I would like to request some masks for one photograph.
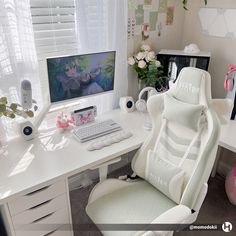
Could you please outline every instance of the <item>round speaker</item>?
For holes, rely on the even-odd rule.
[[[27,136],[32,134],[33,132],[33,131],[32,127],[28,126],[27,126],[23,128],[23,134]]]
[[[126,104],[127,108],[130,109],[134,106],[133,102],[132,101],[128,101]]]
[[[33,125],[30,121],[25,121],[19,124],[20,128],[20,135],[26,140],[30,140],[34,138],[35,129]]]
[[[131,112],[134,111],[134,106],[135,108],[134,103],[134,101],[132,97],[128,96],[126,97],[121,97],[119,103],[120,108],[125,111],[127,112]]]

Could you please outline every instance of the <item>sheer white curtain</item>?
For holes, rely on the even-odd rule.
[[[18,102],[20,98],[19,94],[20,82],[25,79],[32,81],[33,93],[37,101],[40,102],[41,96],[37,70],[37,61],[32,24],[29,1],[27,0],[0,0],[0,96],[7,96],[9,102]],[[7,119],[1,118],[0,131],[7,135],[11,136],[11,132],[14,132],[13,128],[11,129],[12,122]]]
[[[115,75],[114,92],[94,97],[88,98],[87,103],[96,103],[98,110],[104,112],[118,106],[119,97],[127,95],[128,88],[127,65],[127,27],[126,29],[127,21],[127,0],[75,0],[76,9],[78,49],[80,54],[81,53],[99,52],[116,50],[116,62]]]

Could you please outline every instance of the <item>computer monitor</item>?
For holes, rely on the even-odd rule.
[[[108,52],[94,53],[90,54],[69,56],[52,58],[47,58],[47,65],[49,85],[51,103],[53,103],[75,98],[80,98],[82,97],[110,91],[114,89],[115,60],[115,51],[110,51]]]

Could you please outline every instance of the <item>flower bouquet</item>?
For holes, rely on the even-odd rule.
[[[138,79],[142,81],[146,86],[156,87],[161,88],[159,87],[163,87],[167,80],[163,80],[162,76],[163,72],[163,68],[160,62],[161,61],[156,60],[156,55],[154,51],[151,51],[151,49],[149,45],[143,45],[140,50],[137,54],[133,56],[128,58],[128,64],[135,70],[138,75]]]

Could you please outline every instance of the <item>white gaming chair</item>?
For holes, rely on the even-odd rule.
[[[149,137],[138,151],[132,161],[132,170],[141,178],[134,182],[129,182],[116,179],[108,179],[97,184],[91,192],[86,209],[87,214],[102,232],[105,236],[148,235],[172,235],[173,231],[166,232],[162,231],[149,231],[145,230],[141,231],[104,231],[100,224],[166,224],[193,223],[196,219],[207,192],[208,187],[207,182],[213,166],[217,150],[219,135],[219,123],[215,113],[212,108],[210,73],[199,69],[188,67],[181,71],[176,83],[168,92],[151,97],[148,101],[148,108],[152,121],[153,127]]]

